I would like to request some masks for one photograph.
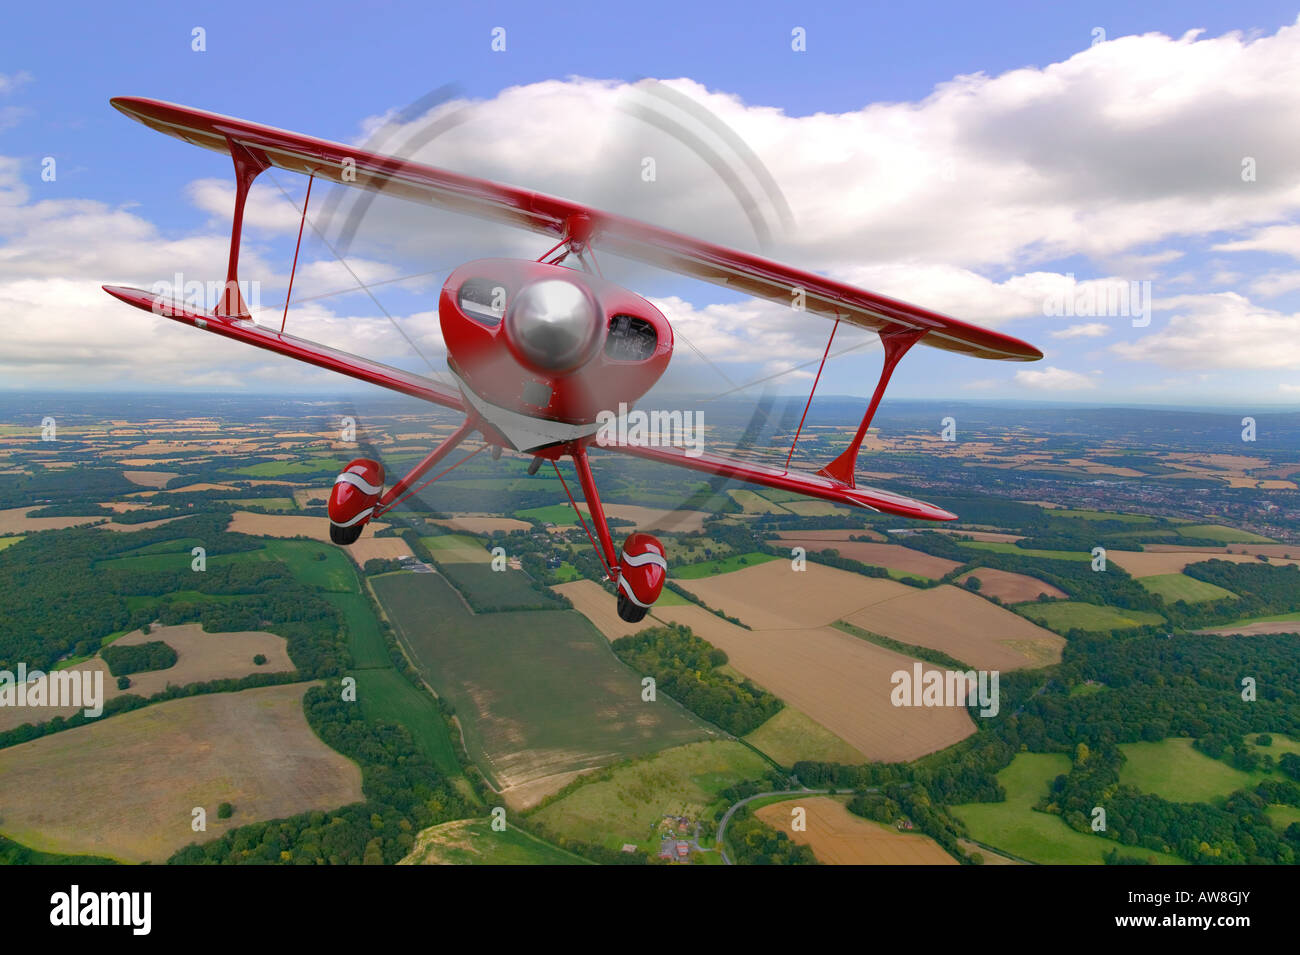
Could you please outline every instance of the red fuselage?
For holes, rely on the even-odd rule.
[[[439,315],[450,367],[470,401],[491,424],[495,409],[563,426],[590,426],[602,410],[618,413],[620,402],[630,406],[653,386],[667,368],[673,349],[673,332],[666,317],[646,299],[596,275],[563,266],[515,259],[483,259],[464,264],[451,273],[440,292]]]

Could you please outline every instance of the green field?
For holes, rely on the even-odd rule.
[[[969,541],[959,540],[955,542],[965,548],[1010,554],[1060,560],[1068,560],[1091,561],[1091,555],[1083,552],[1065,551],[1057,551],[1019,547],[1012,543],[1003,541]]]
[[[1182,864],[1176,857],[1137,847],[1122,846],[1118,842],[1074,831],[1055,815],[1036,811],[1032,808],[1048,791],[1050,783],[1056,776],[1071,771],[1070,759],[1064,755],[1020,753],[996,776],[1006,792],[1006,801],[998,803],[972,803],[951,807],[952,813],[964,822],[974,839],[1024,859],[1043,864],[1101,864],[1105,853],[1117,847],[1123,855],[1152,859],[1163,864]]]
[[[1292,824],[1300,823],[1300,807],[1275,805],[1268,808],[1265,812],[1270,821],[1276,828],[1284,830]]]
[[[671,573],[673,578],[688,580],[714,576],[765,563],[778,558],[757,552],[750,552],[745,554],[737,554],[718,560],[673,567]]]
[[[654,853],[658,848],[657,825],[666,813],[697,818],[719,801],[718,792],[744,780],[761,778],[769,767],[762,758],[738,742],[718,740],[676,747],[616,768],[607,777],[589,781],[534,813],[531,818],[545,826],[548,832],[616,849],[629,842]],[[713,836],[706,825],[701,836]]]
[[[785,514],[792,513],[786,508],[762,495],[750,490],[733,489],[727,491],[728,495],[741,506],[745,514]]]
[[[1098,521],[1120,521],[1130,523],[1143,523],[1150,522],[1155,519],[1145,515],[1127,514],[1115,512],[1108,512],[1086,509],[1076,509],[1062,508],[1060,509],[1050,509],[1047,513],[1053,518],[1062,517]]]
[[[578,523],[576,514],[571,505],[565,503],[532,508],[516,511],[513,516],[522,520],[535,520],[545,523],[550,523],[560,526],[574,525]]]
[[[1175,802],[1208,802],[1254,784],[1266,777],[1261,773],[1246,773],[1196,750],[1188,738],[1169,738],[1156,743],[1144,742],[1119,745],[1127,760],[1120,771],[1120,782]]]
[[[512,826],[500,832],[492,830],[490,821],[482,819],[454,820],[420,832],[412,852],[398,864],[516,865],[587,865],[594,864]]]
[[[9,536],[7,537],[0,537],[0,550],[3,550],[17,543],[23,539],[23,536]]]
[[[779,764],[788,767],[801,760],[857,765],[866,762],[865,756],[843,740],[793,707],[786,706],[744,738]]]
[[[1014,610],[1027,618],[1045,621],[1048,628],[1059,633],[1075,628],[1096,631],[1130,628],[1149,624],[1156,625],[1163,623],[1163,618],[1151,612],[1113,608],[1075,601],[1058,601],[1040,602],[1033,601],[1013,606]]]
[[[1227,543],[1274,543],[1272,539],[1239,529],[1213,524],[1200,524],[1179,526],[1178,531],[1182,536],[1215,540]]]
[[[437,574],[394,574],[372,578],[371,584],[385,612],[411,656],[435,690],[453,705],[464,729],[467,748],[487,776],[499,785],[593,767],[705,737],[703,725],[672,702],[643,703],[639,678],[616,659],[605,639],[583,615],[569,610],[522,611],[472,615],[445,578]]]
[[[419,538],[437,561],[452,562],[485,563],[491,561],[491,554],[484,541],[466,535],[456,534],[448,534]]]
[[[282,540],[268,539],[264,548],[233,556],[278,561],[286,564],[294,575],[305,584],[329,591],[357,593],[359,588],[353,565],[342,549],[322,542],[305,540]]]
[[[352,673],[357,681],[357,698],[367,719],[390,722],[405,727],[411,734],[418,748],[442,774],[453,779],[463,774],[446,727],[435,700],[426,692],[415,687],[393,667],[382,669],[359,670]]]
[[[555,594],[548,589],[534,589],[532,579],[523,571],[509,568],[494,570],[489,564],[449,563],[439,565],[440,572],[466,599],[477,612],[484,613],[552,607],[562,607]]]
[[[1172,573],[1138,578],[1138,582],[1147,590],[1161,596],[1168,604],[1181,600],[1188,603],[1238,597],[1232,592],[1219,586],[1193,578],[1181,573]]]
[[[553,569],[553,572],[560,583],[566,583],[583,578],[578,569],[568,561],[563,561],[559,567]]]
[[[381,633],[372,607],[364,595],[355,593],[329,593],[324,595],[326,600],[342,613],[348,634],[348,647],[353,659],[353,668],[358,669],[384,668],[393,666],[387,646]]]
[[[339,472],[348,464],[348,460],[334,457],[318,457],[299,461],[279,461],[265,462],[234,469],[232,473],[258,478],[268,478],[322,472]]]

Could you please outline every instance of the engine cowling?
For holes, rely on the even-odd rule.
[[[336,544],[349,545],[357,540],[371,517],[382,494],[385,480],[385,473],[382,463],[369,459],[355,459],[338,476],[332,489],[328,504],[331,540]]]
[[[619,562],[619,574],[618,613],[622,619],[629,622],[636,622],[642,619],[661,594],[667,575],[666,551],[660,541],[652,535],[638,532],[628,536],[624,543]]]

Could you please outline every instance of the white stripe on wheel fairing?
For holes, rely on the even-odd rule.
[[[630,555],[625,552],[621,561],[629,566],[642,566],[648,564],[654,564],[659,566],[666,571],[667,567],[665,558],[661,555],[651,551],[638,555]]]
[[[342,472],[334,482],[336,486],[341,483],[349,484],[358,488],[368,494],[378,494],[382,491],[383,485],[372,485],[360,476],[352,472]]]
[[[373,506],[364,509],[351,519],[345,522],[332,522],[335,526],[343,528],[350,527],[370,517],[374,510]]]
[[[629,599],[639,606],[645,608],[650,608],[653,604],[644,603],[634,594],[626,576],[620,576],[619,587],[625,592]]]

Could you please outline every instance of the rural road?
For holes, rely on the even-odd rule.
[[[772,796],[785,795],[813,795],[828,794],[832,790],[824,789],[815,790],[803,788],[799,789],[759,793],[741,800],[731,806],[720,821],[716,837],[716,845],[724,863],[728,865],[733,864],[726,852],[724,840],[725,830],[733,814],[742,806],[753,800]]]

